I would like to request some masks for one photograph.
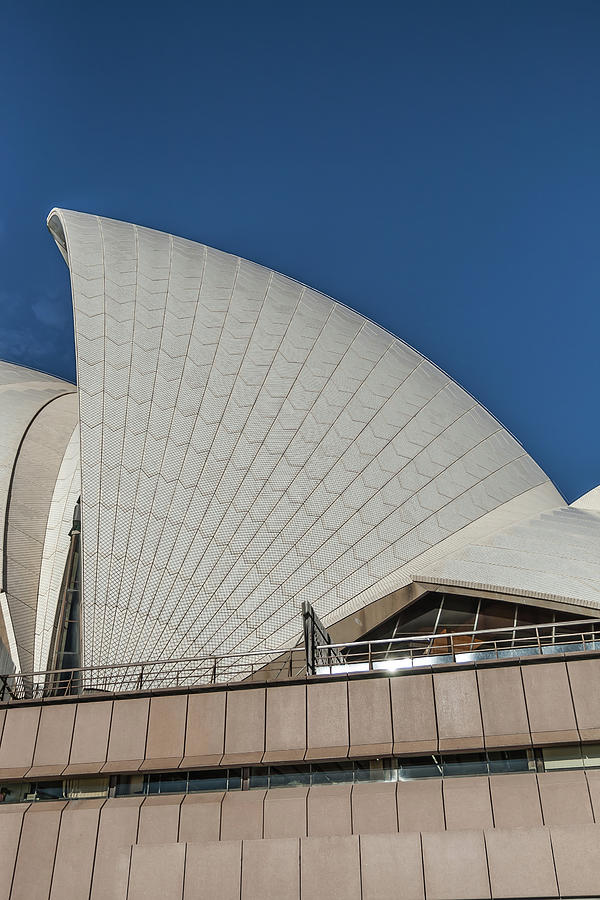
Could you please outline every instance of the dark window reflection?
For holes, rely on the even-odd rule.
[[[251,768],[249,775],[249,789],[268,788],[268,768],[260,768]]]
[[[228,772],[228,790],[234,790],[241,789],[242,785],[242,774],[241,769],[230,769]]]
[[[119,776],[115,790],[116,796],[141,795],[146,792],[146,778],[142,775],[135,775],[131,776]]]
[[[158,794],[160,791],[160,774],[152,774],[147,777],[147,794]]]
[[[474,754],[451,755],[444,756],[442,767],[442,772],[444,776],[457,776],[478,775],[487,773],[487,762],[485,753],[472,753]]]
[[[270,766],[270,787],[288,787],[305,786],[310,784],[310,772],[308,766]]]
[[[396,767],[395,760],[389,759],[376,759],[374,760],[357,760],[355,763],[355,782],[362,782],[373,781],[378,782],[396,780]]]
[[[187,773],[174,773],[161,775],[160,782],[160,794],[171,793],[185,793],[187,788]]]
[[[523,750],[516,750],[514,751],[498,751],[488,753],[489,767],[490,774],[500,773],[519,772],[527,771],[534,768],[533,758],[530,752]]]
[[[353,771],[352,764],[343,762],[335,764],[314,764],[312,767],[312,784],[332,784],[349,782],[353,782]]]
[[[214,791],[223,791],[227,790],[227,770],[220,771],[197,772],[189,772],[188,790],[191,792]]]
[[[398,770],[399,776],[399,780],[410,780],[419,778],[440,777],[442,774],[442,768],[440,758],[432,755],[433,756],[427,756],[410,758],[399,760]]]
[[[35,791],[38,800],[56,800],[64,798],[63,781],[55,781],[51,782],[38,782]]]

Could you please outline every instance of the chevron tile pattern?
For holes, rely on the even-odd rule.
[[[551,510],[502,530],[484,540],[468,544],[453,555],[420,573],[416,579],[483,590],[491,590],[552,600],[571,601],[583,607],[600,608],[600,512],[574,506]]]
[[[90,215],[58,210],[50,214],[49,225],[71,269],[77,347],[81,440],[84,662],[94,664],[293,645],[300,635],[300,602],[308,598],[330,622],[342,605],[346,611],[361,594],[449,536],[535,487],[549,508],[564,501],[519,443],[476,401],[419,353],[360,315],[312,289],[258,265],[181,238]]]
[[[0,591],[5,592],[0,614],[4,620],[4,631],[14,638],[11,650],[18,665],[17,647],[21,647],[26,656],[26,664],[31,661],[33,634],[32,628],[37,602],[37,576],[39,569],[37,554],[45,527],[44,514],[45,490],[52,492],[52,464],[48,458],[39,460],[42,466],[37,469],[42,481],[35,485],[26,477],[24,482],[19,476],[17,463],[27,443],[27,451],[36,441],[27,442],[27,435],[38,428],[41,420],[50,421],[45,407],[53,402],[68,403],[76,390],[75,386],[52,376],[0,360],[0,547],[2,558],[2,574],[0,580]],[[9,511],[16,526],[12,530],[7,519]],[[71,430],[77,420],[74,406]]]

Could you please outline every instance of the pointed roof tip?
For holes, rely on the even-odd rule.
[[[58,208],[53,208],[47,216],[46,224],[63,258],[68,266],[69,262],[66,238],[61,217],[62,210]]]
[[[600,512],[600,484],[581,496],[571,504],[572,507],[594,511]]]

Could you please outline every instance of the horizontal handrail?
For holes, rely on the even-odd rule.
[[[591,650],[600,651],[600,619],[587,619],[568,622],[537,624],[489,629],[454,631],[439,631],[425,635],[415,635],[353,642],[346,644],[322,644],[317,649],[320,661],[316,674],[336,674],[383,670],[392,671],[420,666],[474,663],[478,661]],[[343,662],[333,658],[343,647]]]
[[[6,696],[15,700],[86,693],[120,693],[201,685],[223,685],[258,680],[263,682],[307,676],[306,660],[303,647],[258,650],[172,659],[158,659],[22,673],[0,674],[0,699]],[[457,664],[492,658],[514,657],[581,650],[600,650],[600,619],[589,618],[567,622],[487,629],[440,632],[353,642],[324,644],[317,647],[319,658],[316,674],[343,674],[427,665]]]
[[[498,634],[504,632],[531,631],[536,629],[552,629],[570,627],[584,624],[588,625],[593,624],[600,626],[600,618],[583,619],[557,623],[537,624],[487,629],[482,629],[454,632],[436,632],[425,635],[418,634],[401,637],[393,637],[364,641],[341,643],[334,643],[319,645],[317,649],[345,649],[356,646],[361,646],[366,644],[375,645],[419,641],[429,641],[436,638],[442,638],[489,634]]]

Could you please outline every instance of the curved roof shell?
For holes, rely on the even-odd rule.
[[[564,504],[553,484],[517,441],[479,403],[418,352],[354,311],[276,272],[194,242],[130,224],[75,212],[54,210],[48,224],[71,270],[76,336],[81,438],[84,662],[90,664],[293,645],[299,637],[301,600],[308,599],[329,622],[409,582],[419,561],[454,551],[472,536]]]
[[[566,603],[597,610],[600,608],[600,512],[564,505],[512,525],[478,541],[466,545],[449,557],[415,574],[415,580]]]
[[[2,613],[5,631],[10,640],[13,660],[19,666],[20,656],[24,656],[23,664],[28,667],[32,664],[33,634],[37,602],[37,584],[49,502],[53,492],[56,473],[68,439],[77,421],[75,386],[52,376],[0,360],[0,541],[2,553]],[[69,420],[66,434],[62,425],[65,415]]]

